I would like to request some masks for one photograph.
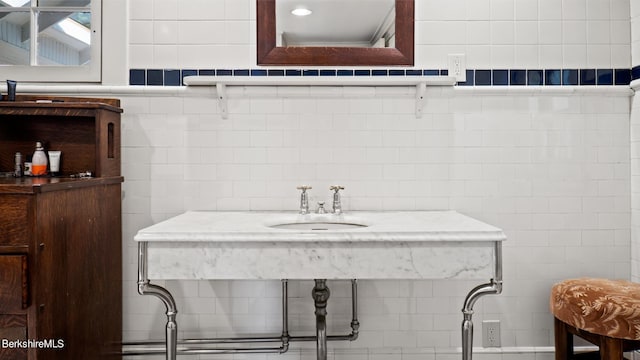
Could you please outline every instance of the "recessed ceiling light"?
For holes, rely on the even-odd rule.
[[[312,12],[312,11],[306,8],[297,8],[293,10],[290,12],[294,15],[299,16],[307,16],[311,14]]]

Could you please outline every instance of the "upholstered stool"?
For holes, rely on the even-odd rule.
[[[590,278],[564,280],[554,285],[551,290],[550,303],[551,311],[554,316],[555,346],[555,360],[561,360],[574,359],[573,346],[573,335],[576,335],[599,347],[599,358],[595,352],[595,357],[588,358],[607,360],[623,360],[623,352],[640,349],[640,284],[622,280],[613,280]]]

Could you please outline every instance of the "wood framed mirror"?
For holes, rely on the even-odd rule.
[[[395,47],[356,47],[334,46],[277,46],[276,23],[276,0],[257,0],[257,65],[266,65],[334,66],[414,66],[414,0],[395,0]]]

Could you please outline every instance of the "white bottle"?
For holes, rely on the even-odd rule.
[[[37,142],[35,151],[32,158],[32,166],[31,171],[33,176],[39,176],[46,175],[46,171],[48,163],[47,157],[42,146],[41,142]]]

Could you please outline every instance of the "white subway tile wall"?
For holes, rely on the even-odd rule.
[[[319,98],[302,89],[299,95],[284,99],[268,93],[248,95],[230,88],[229,119],[220,119],[216,99],[185,97],[123,97],[123,158],[126,255],[125,278],[125,340],[163,338],[164,309],[158,300],[136,294],[136,251],[132,238],[138,229],[190,209],[215,210],[295,210],[298,201],[297,184],[312,183],[311,201],[328,200],[332,183],[343,183],[345,210],[404,210],[455,209],[505,229],[509,239],[504,248],[505,287],[503,295],[484,298],[477,306],[475,344],[480,347],[482,319],[502,320],[502,346],[513,348],[552,346],[552,319],[547,306],[550,285],[558,279],[576,276],[629,277],[630,215],[629,94],[489,95],[471,91],[430,89],[423,119],[405,111],[407,97],[373,93],[343,95],[349,91],[337,86]],[[333,359],[417,359],[416,352],[427,352],[426,358],[447,359],[460,345],[461,302],[474,281],[361,281],[359,295],[361,338],[353,343],[330,343]],[[250,333],[279,333],[281,312],[279,281],[166,281],[178,303],[180,336],[209,336]],[[311,282],[291,282],[291,332],[297,334],[313,334],[313,308],[310,296]],[[329,313],[329,328],[332,333],[348,333],[350,317],[349,283],[333,281]],[[291,359],[312,359],[311,344],[293,344]],[[267,354],[228,358],[271,359]]]
[[[415,68],[446,69],[448,53],[466,53],[467,68],[477,69],[490,68],[631,68],[631,28],[629,20],[630,0],[520,0],[516,2],[509,0],[420,0],[415,2]],[[130,2],[130,27],[129,68],[251,68],[255,66],[256,11],[255,0],[191,0],[187,1],[167,0],[157,1],[138,0]]]
[[[215,210],[296,210],[298,184],[312,184],[311,201],[329,199],[329,184],[343,183],[345,210],[455,209],[505,229],[509,239],[504,248],[505,287],[503,295],[483,298],[476,306],[474,343],[480,347],[482,319],[501,320],[503,350],[477,348],[474,359],[552,360],[552,319],[547,306],[549,290],[555,280],[579,275],[640,279],[640,116],[640,104],[614,89],[597,92],[500,92],[429,89],[423,119],[415,119],[411,88],[256,87],[229,90],[229,119],[221,119],[216,100],[195,96],[122,96],[123,114],[124,232],[125,257],[124,340],[164,338],[164,308],[158,299],[136,294],[136,251],[133,237],[139,229],[190,209]],[[448,53],[465,53],[469,69],[617,69],[640,64],[640,0],[416,0],[415,68],[445,69]],[[129,2],[129,69],[255,69],[256,0],[137,0]],[[459,360],[461,302],[474,281],[360,281],[360,339],[354,343],[331,342],[329,360]],[[165,281],[178,300],[180,337],[265,333],[276,334],[280,331],[280,281]],[[291,281],[290,322],[293,334],[313,334],[312,283]],[[350,309],[349,282],[330,282],[329,325],[330,333],[349,333]],[[313,344],[294,343],[289,354],[199,356],[203,359],[314,359]]]
[[[631,149],[630,153],[631,195],[632,223],[631,230],[632,234],[631,247],[631,279],[634,281],[640,281],[640,106],[639,99],[634,97],[631,109],[630,124],[630,143]],[[640,22],[640,0],[631,0],[631,7],[632,43],[632,56],[634,65],[640,63]]]

